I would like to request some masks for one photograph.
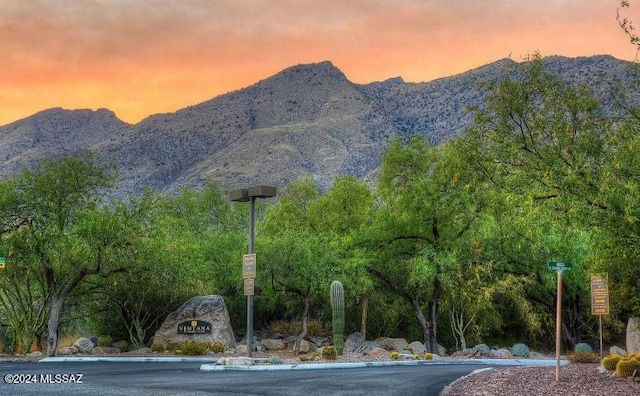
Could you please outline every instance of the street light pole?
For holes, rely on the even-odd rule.
[[[230,193],[230,200],[237,202],[250,202],[249,213],[250,217],[249,228],[249,255],[255,255],[255,202],[257,198],[267,198],[276,196],[276,188],[271,186],[259,185],[243,189],[235,190]],[[245,293],[247,296],[247,342],[248,356],[252,358],[253,344],[253,283],[254,279],[245,279],[245,285],[247,281],[251,281],[251,290],[248,294],[245,286]]]

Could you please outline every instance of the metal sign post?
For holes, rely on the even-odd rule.
[[[561,339],[561,321],[562,299],[562,275],[563,271],[571,270],[571,263],[553,262],[549,262],[549,268],[557,271],[557,288],[556,321],[556,382],[558,382],[560,377],[560,361]]]
[[[603,336],[602,315],[606,315],[609,314],[609,303],[608,280],[608,274],[604,273],[605,274],[593,274],[591,277],[591,309],[592,315],[599,315],[600,358],[603,359]]]

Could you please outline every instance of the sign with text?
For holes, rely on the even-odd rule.
[[[242,277],[246,279],[249,278],[256,278],[256,254],[247,254],[243,256]]]
[[[549,269],[555,270],[560,273],[564,271],[568,271],[572,269],[572,265],[571,263],[557,262],[549,262]]]
[[[591,311],[592,315],[605,315],[609,314],[609,305],[608,282],[608,278],[607,274],[595,274],[591,276]]]
[[[185,321],[178,324],[177,331],[178,334],[196,335],[197,334],[212,334],[212,327],[211,323],[205,321],[197,320],[191,320],[189,321]]]
[[[246,296],[250,296],[254,295],[254,285],[255,283],[253,278],[245,278],[244,281],[244,295]]]

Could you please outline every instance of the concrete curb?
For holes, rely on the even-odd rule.
[[[170,363],[187,362],[214,363],[218,361],[218,357],[213,358],[201,357],[143,357],[139,356],[125,357],[115,357],[101,356],[97,357],[85,356],[78,356],[74,357],[49,357],[39,360],[40,363],[76,362],[166,362]]]
[[[312,363],[289,365],[282,364],[278,365],[228,365],[206,364],[201,365],[200,371],[269,371],[292,370],[334,369],[358,368],[396,366],[420,366],[437,365],[468,364],[498,366],[556,366],[556,360],[506,359],[452,359],[450,360],[433,360],[429,361],[423,360],[368,362],[344,363],[322,363],[316,364]],[[570,363],[566,360],[561,360],[559,364],[566,365]]]
[[[188,363],[201,363],[200,371],[270,371],[293,370],[334,369],[360,368],[394,366],[418,366],[464,364],[499,366],[556,366],[556,359],[448,359],[426,360],[381,361],[371,362],[335,363],[317,363],[283,364],[271,365],[267,364],[251,365],[220,365],[216,364],[219,358],[197,357],[117,357],[101,356],[97,357],[86,356],[74,357],[50,357],[39,360],[40,363],[79,362],[147,362]],[[560,365],[569,365],[569,360],[561,360]]]

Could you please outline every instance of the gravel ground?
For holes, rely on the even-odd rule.
[[[445,389],[440,396],[487,396],[491,395],[534,396],[640,396],[640,383],[628,378],[626,379],[619,378],[610,372],[600,373],[599,364],[583,364],[575,363],[561,367],[559,382],[555,382],[556,372],[556,367],[522,367],[498,368],[484,371],[462,378]]]

